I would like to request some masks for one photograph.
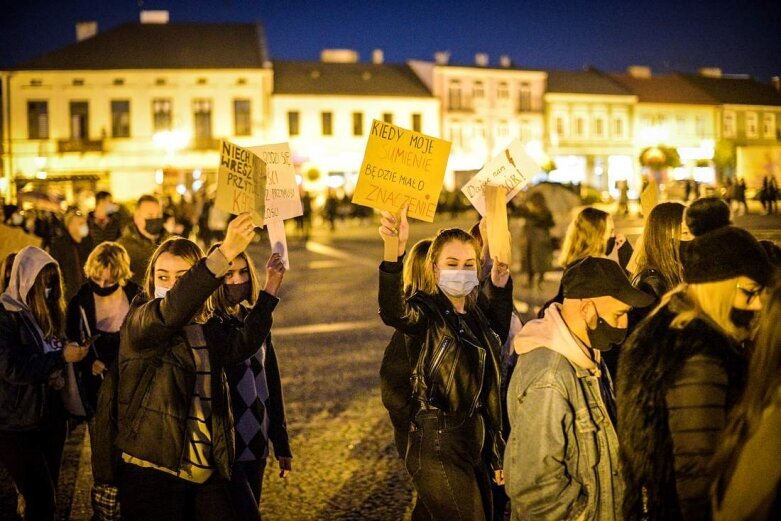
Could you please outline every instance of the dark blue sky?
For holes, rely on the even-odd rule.
[[[383,48],[387,62],[400,62],[410,58],[431,59],[437,50],[451,51],[451,63],[472,63],[476,52],[487,52],[494,65],[502,54],[509,54],[517,65],[541,68],[577,69],[589,64],[608,71],[621,71],[631,64],[651,65],[655,72],[692,71],[705,66],[720,66],[725,73],[748,73],[764,81],[781,73],[781,3],[777,0],[686,2],[669,0],[577,1],[540,0],[533,2],[524,1],[398,0],[393,2],[325,0],[316,1],[168,0],[29,0],[13,0],[0,15],[0,67],[6,67],[75,41],[74,23],[83,20],[98,20],[100,32],[124,22],[138,20],[139,3],[146,9],[169,9],[172,22],[189,21],[207,22],[263,20],[272,57],[278,59],[318,59],[321,48],[353,48],[360,52],[362,60],[369,60],[372,48]]]

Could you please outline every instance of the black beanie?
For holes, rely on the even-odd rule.
[[[686,224],[692,234],[696,237],[719,228],[730,225],[730,208],[721,198],[715,197],[705,197],[695,200],[685,211],[685,218]]]
[[[765,250],[751,234],[743,229],[732,226],[725,226],[699,236],[685,245],[685,253],[683,257],[684,279],[685,283],[701,283],[714,282],[742,276],[746,276],[764,286],[768,285],[772,276],[773,268]]]

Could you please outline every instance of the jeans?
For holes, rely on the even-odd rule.
[[[56,490],[66,434],[66,423],[61,421],[46,427],[28,431],[0,431],[0,464],[4,465],[25,500],[25,520],[45,520],[50,521],[54,519],[56,508]]]
[[[122,464],[120,471],[119,496],[123,519],[127,521],[231,521],[239,518],[232,504],[231,488],[229,482],[216,474],[202,484],[193,483],[154,469],[141,467],[131,464]]]
[[[405,463],[418,494],[418,500],[422,502],[434,520],[451,521],[483,521],[492,519],[492,502],[489,477],[486,463],[482,456],[482,449],[485,437],[485,422],[480,414],[469,417],[462,414],[451,414],[436,410],[423,410],[418,413],[411,427]]]

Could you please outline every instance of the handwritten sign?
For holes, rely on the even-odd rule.
[[[288,143],[281,143],[250,147],[247,149],[259,157],[266,165],[266,189],[264,223],[278,222],[302,215],[303,211],[298,187],[295,175],[295,169],[291,160],[291,153]]]
[[[363,161],[352,200],[353,203],[398,213],[404,203],[409,202],[408,216],[429,222],[433,221],[451,146],[449,142],[380,121],[373,120]]]
[[[284,221],[275,221],[273,222],[267,223],[267,229],[271,251],[279,254],[286,270],[290,269],[285,227]]]
[[[486,206],[486,218],[489,252],[492,259],[498,258],[500,262],[507,264],[511,264],[511,242],[507,214],[506,188],[499,186],[487,185],[484,190],[485,196],[484,198]]]
[[[216,207],[230,213],[235,214],[249,211],[252,216],[253,223],[259,226],[263,226],[266,182],[266,166],[262,159],[249,150],[226,141],[222,141],[220,164],[218,171],[217,189],[215,203]]]
[[[510,201],[528,182],[531,178],[542,170],[526,151],[520,140],[516,139],[503,151],[486,164],[479,172],[462,187],[462,191],[481,215],[485,215],[486,210],[484,194],[484,190],[487,185],[502,186],[507,190],[506,202]]]

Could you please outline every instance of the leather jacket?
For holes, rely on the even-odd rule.
[[[500,337],[490,326],[493,321],[499,324],[506,339],[512,310],[512,287],[510,283],[504,288],[499,288],[488,282],[482,291],[486,297],[484,301],[469,307],[470,321],[460,318],[447,298],[441,291],[433,295],[418,292],[405,301],[403,297],[401,263],[383,262],[380,268],[380,282],[379,293],[380,315],[384,323],[409,336],[410,359],[414,366],[412,372],[412,393],[420,408],[431,409],[470,416],[478,412],[482,414],[486,422],[491,467],[495,470],[501,469],[504,444],[502,433],[502,412],[499,363],[502,341]],[[489,322],[488,313],[497,319]]]

